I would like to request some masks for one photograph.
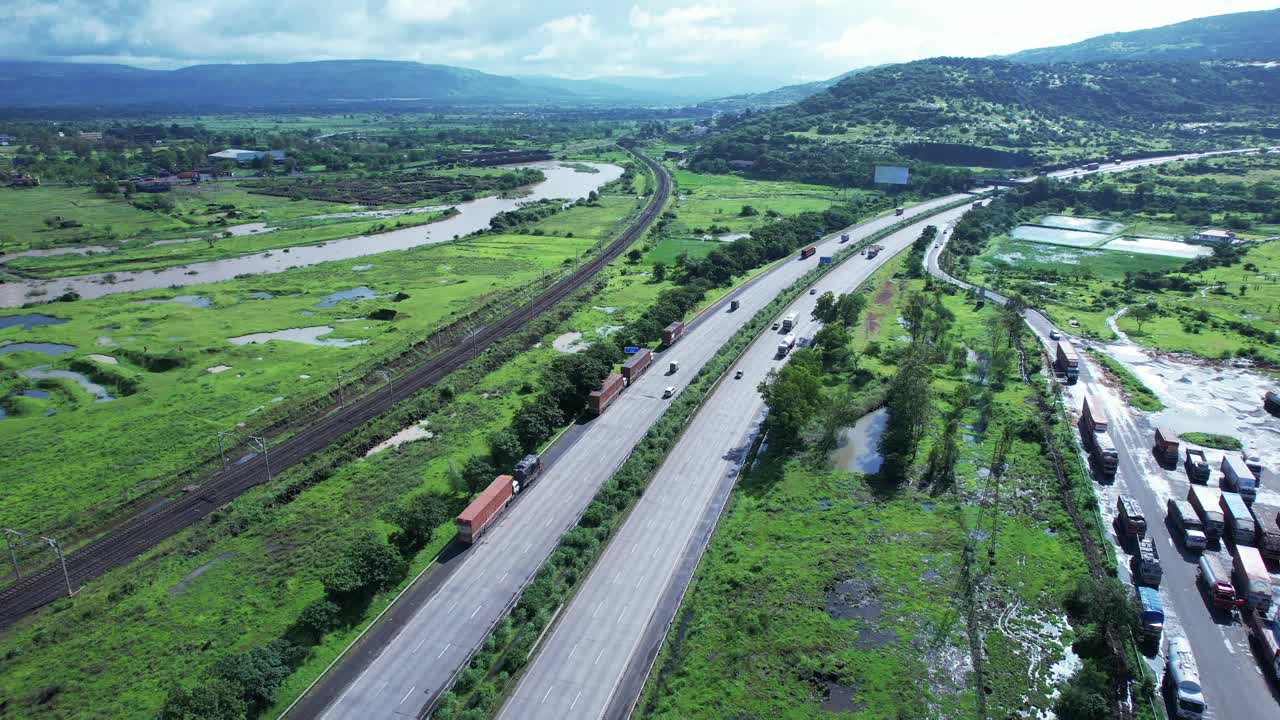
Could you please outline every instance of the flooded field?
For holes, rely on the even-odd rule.
[[[88,393],[94,396],[97,402],[104,402],[114,399],[102,385],[94,383],[81,373],[65,370],[49,370],[47,364],[26,370],[22,371],[18,374],[26,378],[35,380],[56,378],[72,380]]]
[[[1010,237],[1040,243],[1089,248],[1102,245],[1108,238],[1108,234],[1078,230],[1064,229],[1031,225],[1021,225],[1009,232]]]
[[[1116,222],[1094,218],[1057,215],[1046,215],[1039,219],[1038,224],[1050,227],[1074,230],[1081,230],[1095,233],[1112,234],[1119,233],[1125,228],[1124,224]]]
[[[0,345],[0,355],[22,352],[34,352],[52,356],[62,355],[77,349],[72,345],[55,343],[33,342],[10,342]]]
[[[315,326],[303,328],[292,328],[270,332],[255,333],[236,337],[228,338],[229,342],[238,345],[245,345],[269,342],[275,340],[293,342],[317,346],[332,347],[349,347],[366,344],[368,340],[355,340],[336,338],[320,339],[324,336],[334,332],[334,328],[330,326]]]
[[[29,313],[27,314],[12,315],[0,317],[0,329],[3,329],[16,326],[23,330],[28,330],[34,327],[40,326],[61,324],[67,322],[65,318],[60,318],[38,313]]]
[[[289,252],[262,252],[224,260],[196,263],[153,271],[103,273],[48,280],[30,280],[0,285],[0,307],[18,307],[40,294],[51,299],[65,292],[74,292],[86,300],[111,294],[225,281],[240,275],[278,273],[293,268],[450,241],[489,227],[490,220],[500,212],[516,209],[526,203],[544,199],[580,199],[623,175],[621,166],[603,163],[589,163],[600,172],[586,173],[545,161],[510,167],[533,167],[543,171],[547,180],[532,186],[527,195],[518,198],[488,197],[454,205],[458,213],[434,223],[399,229],[375,235],[358,236],[317,244],[289,248]],[[260,222],[240,226],[251,232],[266,230]]]
[[[1211,255],[1213,249],[1207,246],[1191,245],[1176,241],[1152,238],[1136,237],[1126,237],[1113,240],[1103,245],[1102,249],[1189,259]]]

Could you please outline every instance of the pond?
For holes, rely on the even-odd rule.
[[[321,244],[291,247],[288,252],[270,251],[221,260],[146,271],[103,273],[47,280],[30,280],[0,284],[0,307],[17,307],[31,300],[31,291],[44,291],[49,300],[71,290],[85,300],[112,294],[225,281],[240,275],[278,273],[292,268],[451,241],[489,227],[489,222],[497,213],[517,209],[526,203],[544,199],[580,199],[623,175],[621,166],[602,163],[588,163],[601,172],[587,173],[561,167],[553,161],[505,167],[532,167],[542,171],[547,179],[530,187],[527,194],[520,197],[487,197],[454,205],[458,213],[434,223],[398,229],[383,233],[335,240]],[[253,230],[255,223],[236,227],[234,231]],[[105,277],[113,274],[112,283]]]
[[[1104,243],[1109,235],[1084,231],[1044,227],[1033,225],[1022,225],[1013,229],[1009,234],[1013,238],[1035,242],[1076,247],[1092,247]]]
[[[343,301],[359,302],[382,297],[389,297],[389,295],[377,295],[372,289],[365,286],[361,286],[346,290],[338,291],[326,296],[322,297],[321,300],[315,303],[315,307],[327,308],[332,307]]]
[[[837,446],[831,455],[832,465],[837,469],[867,474],[879,472],[883,459],[878,450],[879,440],[887,425],[888,415],[887,409],[882,408],[862,417],[851,427],[842,429],[837,436]]]
[[[77,372],[65,370],[48,370],[49,365],[42,365],[18,373],[23,377],[36,380],[58,378],[72,380],[87,392],[95,396],[96,402],[105,402],[113,399],[104,387],[92,382],[85,376]]]
[[[207,308],[211,306],[211,300],[209,297],[196,295],[182,295],[169,298],[152,299],[133,301],[137,304],[149,304],[176,303],[197,308]]]
[[[1096,218],[1055,215],[1046,215],[1039,220],[1038,224],[1051,227],[1085,231],[1108,234],[1120,233],[1126,225],[1120,223]]]
[[[274,340],[296,342],[315,346],[336,347],[349,347],[366,344],[368,340],[356,340],[336,338],[324,339],[320,338],[333,332],[334,328],[330,326],[313,326],[315,327],[293,328],[270,332],[264,332],[229,338],[228,341],[237,345],[244,345],[268,342]]]
[[[75,346],[55,343],[33,342],[19,342],[0,345],[0,355],[25,351],[30,352],[35,352],[53,356],[63,355],[76,349]]]
[[[38,313],[29,313],[25,314],[4,316],[0,317],[0,329],[4,329],[9,327],[18,326],[23,330],[27,330],[38,326],[62,324],[67,322],[67,319],[60,318]]]
[[[1192,245],[1181,242],[1161,239],[1137,237],[1127,237],[1112,240],[1101,247],[1105,250],[1114,250],[1142,254],[1157,255],[1187,259],[1211,255],[1213,251],[1209,246]]]

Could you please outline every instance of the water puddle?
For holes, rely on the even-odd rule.
[[[232,367],[227,365],[216,365],[206,369],[206,372],[210,374],[218,374],[226,371],[232,369]]]
[[[209,297],[196,295],[182,295],[169,298],[151,299],[134,301],[134,304],[151,304],[176,303],[195,308],[207,308],[211,306],[211,300]]]
[[[102,246],[81,246],[77,247],[68,247],[28,250],[11,253],[0,254],[0,264],[13,259],[25,257],[47,257],[63,255],[84,255],[114,252],[113,248]]]
[[[847,620],[860,619],[870,623],[876,622],[882,614],[882,604],[873,597],[873,588],[870,582],[861,578],[852,578],[840,582],[826,592],[825,611],[834,620]]]
[[[579,332],[568,332],[554,339],[552,345],[555,350],[566,353],[575,353],[587,349],[588,345],[582,341],[583,334]]]
[[[13,315],[0,317],[0,329],[4,329],[9,327],[20,326],[20,329],[27,330],[38,326],[62,324],[67,322],[67,319],[60,318],[38,313],[27,313],[29,314]]]
[[[336,338],[324,339],[320,338],[333,332],[334,328],[330,326],[314,326],[302,328],[291,328],[277,331],[257,333],[230,338],[227,341],[237,345],[244,345],[268,342],[274,340],[296,342],[315,346],[336,347],[349,347],[366,344],[368,340],[356,340]]]
[[[225,552],[197,568],[187,575],[180,581],[169,589],[169,593],[172,595],[180,594],[190,586],[191,582],[198,578],[216,565],[233,556],[235,552]]]
[[[378,295],[371,288],[364,286],[348,289],[349,290],[338,291],[323,297],[315,303],[315,307],[328,308],[333,307],[341,302],[361,302],[369,300],[390,297],[390,295]]]
[[[48,399],[50,396],[50,392],[44,390],[32,389],[22,391],[22,396],[33,399]]]
[[[828,681],[825,690],[821,710],[837,713],[856,712],[861,708],[862,704],[856,701],[856,688],[839,684],[833,681]]]
[[[871,413],[858,420],[852,427],[842,429],[837,436],[837,446],[830,456],[833,468],[866,474],[873,474],[879,471],[884,460],[878,451],[879,440],[887,425],[888,411],[882,408]]]
[[[91,360],[105,364],[112,365],[118,365],[119,363],[115,357],[99,354],[90,354],[85,357]]]
[[[33,342],[20,342],[14,343],[10,342],[0,345],[0,355],[21,352],[34,352],[52,356],[59,356],[75,350],[75,346],[55,343]]]
[[[320,244],[291,247],[288,252],[263,252],[215,261],[203,262],[157,270],[118,272],[112,274],[115,282],[108,282],[105,273],[55,279],[13,282],[0,285],[0,307],[18,307],[29,300],[31,291],[44,290],[50,298],[72,290],[86,300],[116,293],[185,286],[230,280],[240,275],[278,273],[296,267],[305,267],[324,262],[351,259],[388,251],[408,249],[428,244],[447,242],[487,228],[496,213],[516,209],[526,203],[543,199],[579,199],[621,176],[622,168],[616,165],[595,163],[598,173],[583,173],[560,167],[552,161],[508,167],[536,167],[544,172],[546,180],[531,187],[529,193],[519,198],[486,197],[456,205],[457,213],[434,223],[402,228],[379,234],[346,238]],[[251,223],[221,230],[236,235],[267,231],[265,223]]]
[[[372,264],[361,264],[359,265],[354,265],[352,268],[353,271],[360,272],[366,271],[373,268],[375,266]]]
[[[266,300],[272,299],[276,296],[270,293],[262,291],[254,291],[247,294],[250,299]]]
[[[49,365],[43,365],[22,371],[18,374],[26,378],[35,380],[60,378],[74,381],[84,390],[94,396],[96,402],[105,402],[113,399],[104,387],[92,382],[85,376],[77,372],[65,370],[48,370]]]

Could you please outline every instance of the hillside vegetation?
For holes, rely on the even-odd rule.
[[[1027,50],[1006,57],[1012,60],[1023,62],[1093,62],[1109,60],[1188,60],[1192,61],[1220,59],[1270,60],[1280,57],[1280,9],[1237,13],[1195,19],[1175,24],[1129,32],[1110,33],[1067,45]]]

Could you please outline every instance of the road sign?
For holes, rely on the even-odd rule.
[[[624,353],[629,354],[634,354],[638,352],[639,348],[635,346],[628,346],[624,348]]]
[[[824,265],[831,264],[833,260],[831,256],[822,256],[819,260],[819,265]]]

